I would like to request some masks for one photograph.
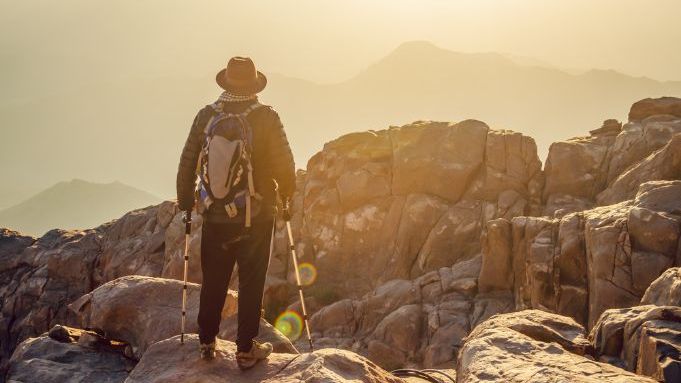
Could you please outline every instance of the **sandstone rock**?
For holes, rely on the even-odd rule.
[[[372,340],[369,344],[368,355],[370,359],[389,370],[396,369],[404,365],[408,357],[414,359],[420,345],[420,339],[414,336],[414,334],[420,332],[423,320],[422,308],[418,305],[405,305],[392,312],[381,321],[376,328],[371,336]],[[377,344],[388,346],[386,347],[376,347]],[[393,351],[386,354],[387,350]]]
[[[474,298],[472,310],[470,313],[470,324],[471,328],[475,328],[478,324],[499,313],[504,313],[516,311],[514,297],[511,292],[503,291],[493,291],[495,292],[484,293],[480,293]]]
[[[159,275],[163,266],[164,232],[176,210],[175,203],[165,202],[159,205],[130,212],[119,219],[90,230],[76,231],[52,230],[38,240],[3,229],[0,233],[0,278],[3,282],[0,287],[1,306],[0,317],[0,375],[2,375],[9,357],[17,344],[28,337],[35,337],[47,331],[55,324],[77,325],[77,321],[66,308],[69,303],[108,280],[130,273],[139,273],[145,275]]]
[[[85,347],[73,342],[60,342],[44,335],[36,338],[30,338],[18,345],[9,363],[9,368],[6,378],[8,382],[24,382],[61,383],[71,382],[92,383],[107,383],[124,382],[130,372],[134,366],[134,362],[126,358],[119,352],[110,349]]]
[[[642,305],[675,306],[681,306],[681,268],[676,267],[674,268],[669,268],[650,285],[646,291],[641,301]]]
[[[637,373],[649,376],[659,381],[668,382],[676,382],[681,381],[681,323],[671,323],[667,321],[652,320],[644,323],[641,328],[640,339],[636,369]]]
[[[512,278],[513,274],[512,263],[512,227],[509,221],[505,219],[497,219],[488,222],[485,232],[481,240],[483,244],[483,253],[481,269],[478,282],[479,290],[483,292],[498,290],[512,289],[513,285]]]
[[[7,268],[6,263],[17,262],[13,255],[19,253],[35,242],[35,238],[29,236],[25,236],[18,232],[4,228],[0,228],[0,259],[3,265],[3,269]]]
[[[629,113],[629,121],[639,121],[654,115],[662,115],[666,114],[681,117],[681,99],[673,97],[661,97],[656,99],[650,98],[641,100],[633,104]]]
[[[647,109],[644,113],[634,112],[629,122],[623,125],[615,120],[606,120],[601,128],[591,131],[589,137],[580,137],[561,142],[557,142],[551,145],[545,168],[546,183],[543,193],[545,205],[543,214],[559,218],[570,213],[589,209],[599,205],[612,204],[633,198],[639,185],[648,181],[677,179],[678,165],[673,153],[677,148],[671,148],[663,154],[656,154],[656,158],[648,157],[670,144],[675,134],[681,133],[681,116],[669,114],[666,105],[681,105],[681,99],[669,98],[665,100],[643,100],[633,106],[631,110]]]
[[[53,325],[59,323],[73,324],[66,309],[66,304],[84,292],[89,291],[94,283],[91,272],[93,264],[98,256],[101,243],[97,231],[79,232],[70,232],[54,230],[46,233],[43,237],[24,248],[20,252],[6,255],[0,271],[3,282],[0,291],[2,298],[2,309],[0,321],[0,342],[3,348],[2,369],[18,343],[29,337],[36,336],[45,332]]]
[[[598,195],[598,203],[604,205],[611,204],[635,197],[640,185],[648,181],[657,180],[675,180],[679,178],[679,172],[681,172],[681,134],[677,134],[662,148],[655,152],[644,161],[638,163],[612,181],[610,185]]]
[[[395,194],[427,193],[455,202],[460,199],[478,168],[482,166],[485,152],[485,142],[489,127],[480,121],[468,120],[458,124],[434,123],[428,124],[416,124],[391,131],[391,141],[393,145],[393,190]],[[435,182],[446,179],[450,182]]]
[[[102,250],[93,271],[95,275],[95,286],[99,285],[125,275],[159,276],[164,266],[163,254],[165,249],[165,233],[170,223],[170,218],[178,213],[177,205],[171,201],[166,201],[150,208],[136,210],[129,213],[105,226],[102,235]]]
[[[628,308],[606,310],[601,316],[589,334],[589,338],[594,346],[594,356],[602,360],[606,360],[610,363],[618,365],[624,368],[627,368],[623,355],[624,346],[629,340],[625,339],[624,334],[624,328],[627,322],[634,319],[650,310],[652,306],[639,306]]]
[[[534,310],[498,315],[477,326],[467,338],[458,356],[457,375],[457,382],[478,382],[489,381],[522,382],[653,382],[652,379],[638,376],[608,364],[594,361],[581,355],[587,346],[582,327],[569,318]]]
[[[479,333],[490,329],[495,329],[506,328],[527,335],[533,339],[547,343],[556,343],[565,350],[580,355],[585,355],[590,347],[590,345],[585,336],[583,327],[577,323],[571,318],[565,317],[539,310],[524,310],[522,311],[496,315],[477,326],[470,335],[471,339]]]
[[[182,281],[136,276],[126,276],[107,283],[80,298],[70,306],[78,315],[82,327],[101,330],[107,338],[119,340],[129,343],[136,358],[140,358],[149,346],[156,342],[180,333]],[[236,319],[237,297],[235,292],[229,291],[223,311],[219,337],[233,337],[236,332]],[[186,333],[196,333],[198,329],[196,322],[198,311],[200,287],[191,283],[188,287]],[[261,324],[259,339],[273,342],[277,352],[297,352],[286,338],[263,320]]]
[[[158,342],[151,346],[127,379],[127,383],[177,382],[188,383],[199,382],[203,383],[227,381],[234,382],[297,382],[301,381],[322,382],[342,382],[354,380],[372,382],[402,382],[402,380],[391,375],[365,358],[347,351],[328,349],[317,350],[313,353],[297,355],[273,353],[266,362],[261,362],[252,369],[242,373],[237,366],[235,358],[236,347],[233,343],[221,340],[217,341],[217,358],[209,363],[199,360],[198,355],[198,338],[191,334],[184,345],[180,345],[178,336]]]
[[[539,212],[543,180],[534,140],[515,132],[490,130],[483,122],[469,120],[460,123],[420,122],[387,130],[350,134],[332,141],[310,160],[300,189],[302,193],[300,226],[296,227],[297,247],[302,259],[315,265],[319,272],[318,284],[333,286],[340,298],[357,298],[393,279],[415,278],[473,257],[480,252],[479,238],[486,221],[499,217],[511,217]]]
[[[511,254],[511,271],[516,309],[538,308],[570,316],[586,326],[592,326],[605,309],[637,306],[648,285],[678,260],[678,243],[681,236],[681,210],[678,197],[681,193],[681,181],[657,181],[643,184],[634,200],[566,215],[560,219],[548,219],[544,217],[515,217],[510,222],[503,220],[491,221],[488,225],[483,256],[484,291],[507,290],[508,286],[501,277],[489,278],[487,265],[496,262],[508,265],[504,258]],[[506,227],[511,226],[511,239],[507,234],[497,235],[498,227]],[[497,285],[490,285],[488,279],[502,282]]]
[[[607,119],[602,124],[601,128],[589,131],[590,135],[617,135],[622,129],[622,123],[615,119]]]
[[[477,294],[477,277],[480,272],[481,261],[480,256],[421,276],[412,281],[402,280],[389,281],[358,300],[345,299],[322,308],[311,317],[311,326],[316,344],[348,348],[367,356],[386,369],[392,369],[413,366],[432,368],[445,368],[452,365],[463,339],[474,325],[492,315],[513,309],[513,300],[511,294],[497,293]]]
[[[608,177],[607,178],[609,185],[618,177],[625,173],[630,167],[635,165],[640,162],[646,162],[648,156],[667,145],[671,139],[676,134],[681,133],[681,118],[677,117],[670,118],[662,116],[655,116],[640,122],[630,122],[624,125],[621,133],[617,136],[613,145],[610,150],[610,160],[607,166]],[[645,181],[654,180],[654,178],[650,178]]]
[[[589,338],[593,343],[596,357],[616,363],[636,373],[648,375],[660,381],[676,382],[681,376],[681,307],[673,306],[655,306],[650,305],[621,309],[606,310],[590,333]]]
[[[584,138],[576,138],[566,141],[553,143],[550,147],[545,166],[545,173],[546,181],[543,193],[546,204],[543,214],[551,216],[559,209],[565,209],[575,211],[584,205],[584,201],[592,201],[599,192],[605,188],[607,180],[607,169],[602,165],[608,161],[609,149],[615,141],[615,136],[593,136]],[[576,198],[578,202],[572,209],[566,202]]]

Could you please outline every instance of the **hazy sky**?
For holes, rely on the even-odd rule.
[[[446,49],[469,52],[495,51],[531,57],[565,68],[592,68],[615,69],[632,75],[644,75],[662,80],[681,80],[681,28],[679,22],[681,1],[677,0],[346,0],[271,0],[267,1],[185,0],[34,0],[2,1],[0,16],[0,49],[2,72],[2,91],[37,91],[43,83],[76,81],[92,76],[204,75],[223,63],[227,56],[239,53],[252,55],[264,70],[322,82],[332,82],[348,78],[404,41],[428,40]]]
[[[634,75],[643,75],[660,80],[681,80],[681,0],[335,0],[270,0],[248,1],[205,0],[0,0],[0,118],[0,151],[0,179],[7,181],[0,185],[0,208],[60,180],[81,177],[102,183],[120,179],[164,196],[169,187],[149,187],[132,178],[107,173],[93,180],[105,160],[93,161],[88,158],[121,155],[112,150],[94,154],[79,150],[89,142],[88,136],[73,137],[50,130],[50,116],[34,104],[54,105],[53,101],[89,88],[93,100],[103,99],[113,84],[135,84],[136,79],[147,81],[181,80],[197,85],[188,96],[192,101],[173,110],[181,127],[190,122],[197,107],[215,97],[218,90],[210,79],[231,55],[251,55],[264,73],[277,73],[323,83],[347,80],[406,41],[426,39],[445,49],[463,52],[500,52],[520,56],[562,69],[612,69]],[[55,160],[42,175],[22,170],[15,148],[32,144]],[[43,115],[39,137],[32,141],[33,132],[23,132],[18,125],[6,121],[22,121],[24,126],[33,126],[30,117]],[[78,118],[77,106],[67,104],[70,119],[59,121],[61,125],[83,126],[91,123]],[[179,151],[181,135],[176,132],[168,140],[167,156],[156,159],[162,161]],[[94,126],[89,135],[99,138],[107,137]],[[118,112],[102,105],[103,118]],[[154,99],[142,99],[143,107],[154,107]],[[136,115],[123,116],[134,123]],[[176,164],[168,164],[168,175]],[[142,135],[131,140],[149,139]]]

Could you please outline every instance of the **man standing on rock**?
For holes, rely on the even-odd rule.
[[[266,87],[266,77],[256,69],[252,59],[245,57],[234,57],[216,76],[217,83],[224,91],[216,102],[201,109],[195,118],[181,155],[177,177],[177,197],[179,206],[189,218],[197,198],[197,210],[203,217],[201,252],[202,283],[198,318],[201,358],[207,360],[215,358],[215,341],[219,328],[221,315],[234,265],[238,263],[239,291],[238,307],[237,362],[241,370],[253,367],[257,361],[268,357],[272,350],[272,344],[254,341],[259,329],[264,285],[268,264],[276,201],[276,184],[286,210],[295,188],[295,167],[290,147],[278,114],[270,107],[259,103],[256,95]]]

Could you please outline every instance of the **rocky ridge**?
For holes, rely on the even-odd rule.
[[[681,100],[668,98],[634,103],[628,123],[608,120],[589,136],[553,144],[543,171],[532,139],[514,132],[493,130],[474,119],[458,123],[419,122],[405,126],[344,136],[326,145],[299,175],[293,224],[301,260],[315,265],[320,278],[307,290],[314,313],[311,319],[317,345],[352,350],[388,369],[399,367],[458,367],[458,381],[476,381],[498,373],[470,360],[509,361],[507,381],[542,381],[544,372],[533,375],[523,372],[534,357],[549,361],[546,372],[572,362],[588,368],[583,380],[623,381],[631,377],[621,368],[669,382],[679,362],[675,279],[669,268],[680,265],[680,185]],[[150,283],[160,296],[173,297],[173,282],[163,278],[180,279],[183,233],[180,215],[172,201],[160,205],[131,212],[118,220],[87,231],[51,231],[38,240],[4,229],[0,238],[0,275],[6,283],[0,289],[3,300],[0,319],[3,369],[10,367],[8,379],[19,381],[18,369],[37,354],[25,351],[37,347],[53,348],[55,355],[83,345],[66,342],[57,347],[44,333],[56,324],[97,329],[100,337],[127,345],[121,352],[137,370],[154,345],[173,343],[176,302],[150,311],[120,309],[139,293],[111,294],[111,286],[127,285],[122,292]],[[275,315],[293,300],[285,240],[280,226],[267,284],[266,305]],[[358,373],[333,372],[338,379],[382,380],[386,372],[352,353],[332,350],[309,358],[310,366],[324,365],[330,358]],[[538,309],[555,313],[538,334],[508,323],[524,320],[522,309]],[[570,316],[582,337],[588,328],[593,333],[586,341],[541,335]],[[199,235],[192,235],[190,281],[200,282]],[[331,376],[331,372],[302,366],[290,377]],[[165,318],[158,334],[145,333],[150,316]],[[83,362],[106,352],[86,347]],[[120,314],[138,325],[122,328],[115,319]],[[293,352],[271,326],[264,322],[264,334],[272,334]],[[121,372],[114,356],[109,363],[113,375]],[[10,363],[8,358],[18,343],[25,339]],[[200,220],[195,220],[193,233],[200,233]],[[634,313],[613,315],[612,309]],[[43,365],[51,365],[48,352]]]

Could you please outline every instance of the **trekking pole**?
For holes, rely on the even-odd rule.
[[[189,246],[191,229],[191,210],[185,212],[183,220],[185,224],[185,240],[184,261],[183,282],[181,322],[181,344],[184,344],[184,340],[186,317],[187,287],[188,273],[189,250]]]
[[[296,279],[304,322],[310,349],[310,353],[314,351],[313,346],[306,308],[298,265],[290,221],[290,216],[288,202],[286,202],[284,208],[283,216],[286,225],[289,245],[293,261]]]

